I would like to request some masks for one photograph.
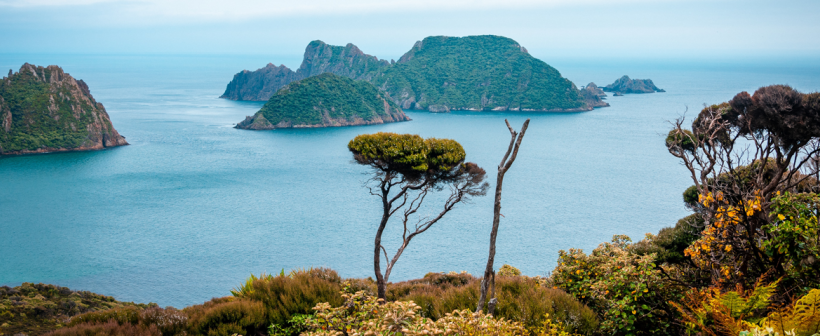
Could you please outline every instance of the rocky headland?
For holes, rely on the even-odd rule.
[[[281,128],[302,128],[348,126],[378,124],[410,120],[396,104],[387,98],[374,86],[368,82],[355,80],[330,73],[325,73],[291,83],[276,92],[254,116],[249,116],[243,121],[236,125],[236,129],[267,130]]]
[[[306,49],[302,65],[295,72],[283,66],[270,65],[255,71],[244,71],[235,75],[222,97],[235,100],[266,100],[287,83],[327,72],[354,79],[368,81],[383,91],[388,98],[404,109],[426,110],[433,112],[448,112],[452,110],[489,111],[529,111],[552,112],[587,111],[597,106],[608,106],[599,101],[589,102],[572,82],[562,77],[558,71],[542,61],[531,56],[525,48],[512,39],[498,36],[486,35],[461,37],[432,36],[418,42],[396,62],[388,62],[366,54],[350,43],[346,47],[328,45],[320,41],[312,41]]]
[[[0,155],[8,155],[91,150],[127,145],[126,139],[114,129],[108,114],[102,104],[96,101],[90,93],[88,86],[81,80],[76,80],[56,65],[45,67],[25,63],[16,74],[9,70],[9,75],[0,81],[0,120],[2,124],[0,128]]]
[[[625,75],[617,80],[613,83],[602,88],[603,91],[623,94],[644,93],[665,92],[665,90],[656,87],[651,79],[631,79]]]
[[[305,50],[303,61],[300,67],[295,71],[283,65],[277,66],[269,63],[266,67],[253,71],[245,70],[236,74],[221,97],[233,100],[260,101],[267,101],[281,88],[289,83],[327,72],[355,79],[371,79],[376,70],[391,65],[386,61],[366,54],[353,44],[348,44],[344,47],[330,45],[318,40],[309,43]]]
[[[593,82],[590,82],[587,86],[582,88],[580,91],[585,100],[589,106],[593,107],[609,107],[610,105],[606,102],[602,101],[607,97],[606,93]]]

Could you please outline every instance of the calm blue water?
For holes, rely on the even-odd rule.
[[[729,100],[735,93],[774,83],[788,83],[803,91],[820,91],[819,62],[722,64],[698,62],[632,62],[560,60],[549,62],[580,86],[592,81],[604,86],[622,75],[653,79],[666,93],[608,98],[612,107],[574,114],[466,113],[435,114],[409,111],[411,122],[375,126],[254,132],[233,129],[231,125],[254,113],[262,104],[217,99],[236,71],[257,68],[276,59],[260,56],[210,56],[26,55],[0,54],[0,70],[18,69],[23,62],[61,65],[68,73],[87,82],[95,98],[105,105],[116,127],[132,145],[107,151],[0,158],[0,284],[17,285],[22,282],[53,283],[114,296],[118,299],[181,307],[224,295],[250,274],[316,266],[336,268],[343,277],[372,277],[372,245],[380,210],[378,201],[363,188],[367,169],[352,163],[345,144],[357,134],[387,131],[456,139],[464,145],[469,159],[488,169],[491,183],[509,139],[504,117],[518,128],[527,117],[532,120],[517,161],[506,177],[496,266],[509,262],[529,275],[544,275],[554,267],[559,249],[582,248],[588,251],[615,234],[628,234],[637,240],[687,215],[679,195],[690,183],[684,170],[662,145],[670,122],[689,107],[691,116],[704,104]],[[431,271],[466,271],[480,275],[485,262],[492,214],[491,195],[460,206],[436,226],[412,242],[393,272],[392,281],[418,278]],[[386,232],[387,249],[395,250],[399,232]]]

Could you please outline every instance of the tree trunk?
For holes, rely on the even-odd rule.
[[[475,312],[482,311],[487,295],[487,291],[489,287],[495,288],[495,278],[493,268],[494,260],[496,249],[496,241],[498,229],[500,222],[501,197],[504,175],[511,166],[517,155],[522,140],[530,119],[527,119],[523,125],[520,134],[514,131],[507,120],[505,120],[507,126],[511,134],[511,141],[507,151],[498,167],[497,183],[496,188],[494,206],[493,224],[491,232],[489,254],[487,264],[481,284],[479,301]],[[491,315],[497,301],[494,297],[490,299],[492,303],[488,311]],[[493,290],[492,296],[496,295]]]

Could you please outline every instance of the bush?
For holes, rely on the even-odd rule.
[[[121,324],[116,321],[112,320],[104,323],[81,323],[44,334],[47,336],[163,336],[157,326],[152,325],[148,326],[140,324],[135,325],[129,323]]]
[[[121,308],[116,308],[108,310],[87,313],[76,316],[71,319],[67,325],[69,326],[73,326],[81,324],[99,324],[106,323],[110,321],[114,321],[120,324],[140,324],[140,317],[141,309],[138,307],[123,307]]]
[[[235,333],[247,336],[252,335],[264,335],[267,330],[268,323],[265,306],[261,302],[257,302],[246,299],[239,299],[231,297],[214,299],[201,305],[189,306],[182,311],[188,315],[188,334],[193,335],[224,335],[229,336]]]
[[[479,336],[488,335],[523,335],[527,332],[520,324],[499,319],[480,313],[473,313],[468,310],[455,311],[436,321],[423,317],[418,314],[420,307],[411,301],[397,301],[384,303],[361,291],[354,294],[344,294],[345,304],[334,309],[327,303],[318,304],[314,309],[316,313],[314,317],[308,320],[308,325],[311,330],[304,334],[309,336],[332,335],[399,335],[409,336],[424,335],[474,335]]]
[[[253,282],[253,289],[242,298],[260,302],[264,305],[268,322],[283,326],[296,314],[310,314],[315,305],[322,302],[327,302],[337,305],[343,303],[339,292],[342,288],[341,279],[335,271],[323,268],[293,271],[287,276],[282,275],[273,277],[267,277],[258,279]]]
[[[592,333],[597,326],[598,322],[594,312],[574,298],[561,290],[546,287],[541,285],[537,278],[519,277],[500,277],[496,279],[496,294],[498,301],[494,316],[518,323],[530,330],[534,330],[543,324],[546,319],[545,315],[549,313],[553,320],[563,325],[566,331],[585,334]],[[413,301],[418,307],[419,316],[437,320],[444,318],[453,311],[474,310],[478,300],[480,280],[468,274],[449,274],[431,273],[420,279],[388,285],[388,301]]]
[[[602,320],[601,332],[612,335],[643,334],[669,334],[674,332],[671,322],[675,316],[675,310],[670,307],[668,302],[679,298],[683,289],[673,285],[662,275],[664,266],[655,265],[655,253],[643,255],[632,252],[629,238],[625,236],[614,236],[612,243],[603,243],[589,255],[584,254],[581,250],[559,251],[559,260],[551,279],[554,286],[565,290],[576,298],[594,309]]]

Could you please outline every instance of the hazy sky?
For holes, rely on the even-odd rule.
[[[271,0],[241,0],[225,1],[203,0],[0,0],[0,52],[86,53],[194,53],[300,55],[309,41],[316,39],[339,45],[354,43],[367,53],[388,59],[400,57],[416,41],[430,35],[460,36],[486,34],[502,35],[515,39],[536,55],[558,57],[658,58],[759,57],[783,56],[816,57],[820,56],[820,1],[758,1],[712,0],[708,1],[640,0],[507,0],[503,1],[429,0],[305,0],[293,1]]]

